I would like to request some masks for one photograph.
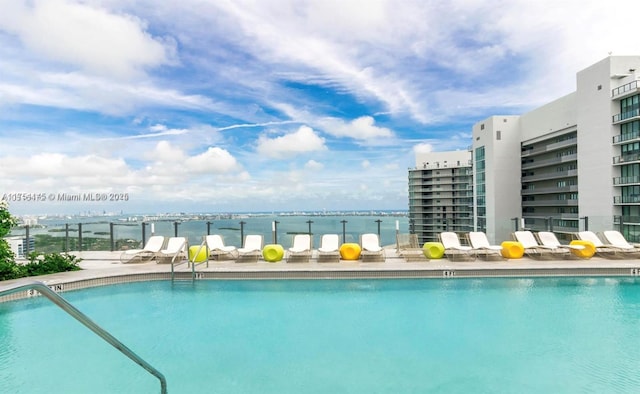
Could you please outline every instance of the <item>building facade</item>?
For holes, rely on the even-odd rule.
[[[440,152],[420,153],[416,155],[416,167],[409,170],[409,220],[410,232],[417,234],[420,243],[437,240],[439,232],[448,231],[465,232],[473,229],[473,184],[471,151],[452,151],[450,152]]]
[[[484,231],[494,241],[506,240],[514,229],[524,227],[534,231],[551,230],[568,239],[572,233],[585,229],[600,231],[614,228],[620,230],[631,240],[640,242],[640,90],[638,86],[640,75],[640,56],[611,56],[577,73],[576,91],[520,116],[510,117],[492,117],[477,123],[473,128],[474,171],[476,190],[474,201],[477,228]]]
[[[551,230],[567,241],[575,232],[587,229],[595,232],[618,228],[630,241],[640,242],[640,56],[611,56],[577,73],[576,91],[518,116],[493,116],[478,122],[472,128],[471,152],[438,152],[416,155],[416,168],[409,170],[409,210],[411,231],[417,233],[421,241],[435,240],[439,232],[447,230],[463,232],[470,228],[486,232],[492,243],[510,239],[513,230],[524,228],[536,231]]]

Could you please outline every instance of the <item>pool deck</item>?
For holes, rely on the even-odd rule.
[[[452,261],[446,258],[429,260],[407,261],[398,254],[394,248],[385,248],[385,262],[365,262],[361,260],[332,262],[318,262],[315,250],[310,262],[293,263],[285,260],[273,263],[261,259],[256,262],[216,261],[211,260],[207,263],[200,263],[192,267],[185,262],[175,266],[174,280],[229,279],[312,279],[377,278],[457,278],[482,277],[585,276],[640,276],[640,259],[609,259],[595,256],[589,259],[571,258],[560,260],[539,260],[530,258],[487,260],[478,258],[472,261]],[[159,264],[155,262],[122,264],[119,259],[121,252],[84,251],[69,253],[83,259],[79,264],[82,270],[0,282],[0,288],[36,281],[42,281],[56,291],[63,291],[126,282],[152,280],[172,280],[171,264]],[[28,296],[25,291],[0,298],[0,302]]]

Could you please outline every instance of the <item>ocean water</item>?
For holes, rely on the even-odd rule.
[[[169,393],[503,393],[635,393],[640,385],[640,353],[635,345],[640,325],[640,282],[634,278],[491,278],[477,279],[252,281],[145,282],[95,288],[62,295],[166,375]],[[0,393],[140,393],[159,392],[159,381],[48,302],[40,297],[0,305]]]
[[[408,217],[402,215],[392,216],[360,215],[304,216],[259,215],[209,220],[188,219],[188,217],[147,222],[145,234],[146,239],[151,235],[152,226],[156,235],[174,236],[177,222],[178,235],[187,237],[190,245],[199,245],[207,231],[207,222],[209,222],[209,233],[214,234],[221,234],[228,245],[241,246],[241,235],[254,234],[262,234],[266,244],[276,241],[286,247],[290,247],[294,233],[308,233],[310,224],[314,247],[319,247],[322,234],[336,233],[343,237],[343,229],[345,242],[358,242],[361,233],[377,233],[379,228],[381,244],[386,245],[395,244],[396,223],[400,232],[408,233]],[[65,223],[71,230],[68,237],[78,239],[78,223],[82,223],[82,237],[93,237],[110,238],[110,223],[113,223],[114,239],[142,240],[141,216],[137,222],[125,221],[126,217],[100,217],[84,218],[48,219],[38,221],[45,228],[30,228],[30,235],[47,234],[58,237],[65,237]],[[14,229],[11,235],[25,235],[25,229]],[[273,221],[277,221],[277,239],[273,239]]]

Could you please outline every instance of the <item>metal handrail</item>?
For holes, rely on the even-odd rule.
[[[38,281],[28,283],[11,285],[0,289],[0,297],[22,291],[35,290],[47,298],[74,318],[136,363],[160,380],[161,388],[161,394],[167,394],[167,384],[164,375],[130,349],[108,332],[102,328],[58,294],[43,283]]]

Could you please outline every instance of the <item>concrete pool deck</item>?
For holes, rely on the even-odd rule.
[[[283,261],[272,263],[261,260],[257,262],[212,261],[197,264],[193,269],[185,263],[175,266],[174,280],[229,279],[315,279],[380,278],[447,278],[565,276],[640,276],[640,259],[609,259],[595,256],[589,259],[572,258],[560,260],[538,260],[525,257],[518,259],[495,260],[453,261],[445,258],[432,260],[408,261],[397,254],[395,248],[385,248],[386,257],[384,262],[347,261],[318,263],[315,250],[311,262],[295,263]],[[36,281],[42,281],[56,291],[65,291],[97,286],[128,282],[151,280],[172,280],[171,265],[152,262],[144,263],[122,264],[119,259],[121,252],[97,251],[69,252],[83,260],[78,264],[83,270],[0,282],[0,288]],[[0,302],[32,296],[25,291],[0,298]]]

